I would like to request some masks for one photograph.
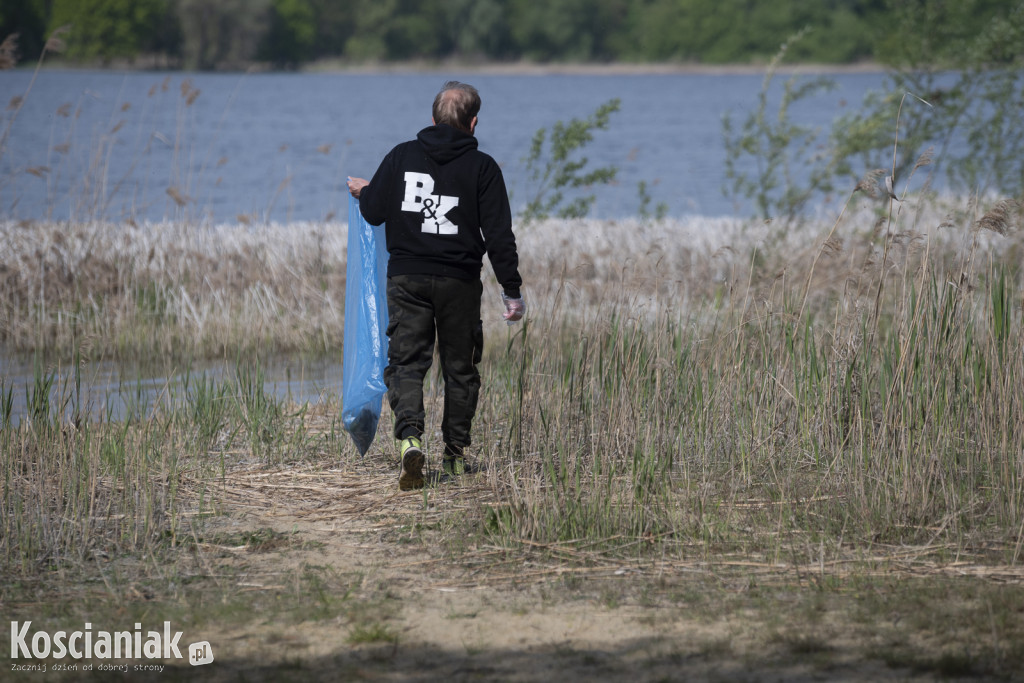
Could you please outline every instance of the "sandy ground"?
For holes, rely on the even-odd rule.
[[[957,680],[955,675],[887,661],[880,653],[895,639],[905,646],[917,636],[900,634],[899,617],[884,613],[866,617],[830,593],[815,599],[814,583],[793,568],[753,563],[736,571],[700,561],[640,561],[628,564],[566,552],[511,553],[476,536],[459,547],[457,519],[493,496],[485,473],[418,492],[398,492],[396,467],[380,456],[336,469],[254,469],[231,474],[212,491],[224,514],[211,522],[198,545],[200,571],[216,577],[245,600],[251,595],[251,616],[206,624],[185,633],[189,642],[209,640],[216,658],[209,666],[169,669],[162,679],[214,680],[529,681],[894,681]],[[285,619],[291,587],[312,570],[324,579],[330,607],[319,614],[292,614]],[[273,540],[265,544],[232,541],[257,531]],[[922,640],[925,649],[943,646]]]

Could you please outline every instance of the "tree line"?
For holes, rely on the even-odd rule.
[[[189,69],[238,69],[257,63],[289,69],[320,60],[340,60],[349,63],[425,60],[572,62],[680,62],[714,64],[766,62],[793,33],[805,32],[788,56],[794,61],[834,63],[895,59],[907,50],[905,45],[933,41],[936,35],[971,35],[986,28],[994,17],[1020,11],[1020,3],[999,0],[641,0],[380,0],[0,0],[0,40],[16,32],[20,59],[37,60],[52,32],[66,25],[64,59],[87,64],[133,63]],[[918,23],[908,26],[904,19],[909,16]]]

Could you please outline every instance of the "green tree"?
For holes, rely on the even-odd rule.
[[[324,57],[339,56],[343,54],[347,40],[353,35],[355,28],[355,9],[351,3],[341,3],[334,0],[310,0],[316,17],[317,32],[313,51],[316,58]]]
[[[182,28],[183,41],[181,50],[187,68],[200,69],[209,69],[222,66],[240,67],[255,58],[268,25],[270,0],[176,0],[178,17]]]
[[[793,49],[792,58],[800,60],[838,62],[869,56],[873,45],[872,26],[868,20],[882,10],[862,0],[824,0],[820,2],[800,2],[792,0],[638,0],[629,3],[626,22],[631,40],[622,46],[620,54],[632,59],[672,60],[717,63],[761,61],[769,59],[788,36],[809,28],[814,30]]]
[[[890,0],[889,9],[904,36],[914,36],[916,40],[885,40],[879,51],[891,65],[882,89],[869,93],[861,111],[846,116],[835,125],[833,135],[839,170],[855,177],[866,168],[883,167],[892,170],[898,185],[926,152],[934,161],[934,173],[944,169],[952,189],[980,193],[992,190],[1014,195],[1024,189],[1024,131],[1019,124],[1019,114],[1024,108],[1024,1],[1010,3],[978,0],[921,3],[910,0]]]
[[[167,0],[53,0],[52,11],[49,22],[50,30],[70,24],[71,30],[67,37],[67,54],[71,57],[108,60],[115,58],[133,58],[158,42],[162,21],[168,14]]]
[[[366,2],[359,2],[356,23],[356,29],[346,42],[344,52],[346,56],[358,60],[381,60],[387,58],[387,25],[397,6],[399,0],[373,0]]]
[[[842,177],[854,183],[880,167],[893,177],[895,193],[900,196],[913,172],[931,164],[933,173],[944,168],[951,189],[980,195],[993,190],[1016,198],[1024,188],[1024,129],[1018,123],[1024,105],[1024,0],[1008,5],[990,0],[961,0],[946,2],[920,2],[916,0],[887,0],[886,9],[902,38],[897,42],[885,38],[879,51],[891,64],[882,88],[868,94],[862,109],[839,119],[832,127],[824,153],[817,150],[817,133],[792,124],[787,115],[789,105],[827,83],[788,84],[775,122],[766,115],[767,80],[756,110],[738,130],[727,118],[724,127],[730,192],[753,199],[764,216],[799,217],[801,207],[812,197],[835,187]],[[789,169],[803,167],[806,179],[795,182]]]
[[[647,0],[643,2],[631,2],[626,21],[628,27],[627,31],[634,39],[625,49],[625,57],[639,61],[650,60],[662,61],[671,60],[685,60],[695,58],[693,26],[695,19],[687,4],[680,3],[674,0]]]
[[[259,53],[261,58],[279,65],[291,66],[316,58],[315,49],[317,38],[317,18],[316,11],[311,0],[272,0],[269,18],[269,28],[263,39]]]
[[[621,102],[617,97],[602,105],[587,119],[572,118],[567,124],[559,121],[553,125],[549,136],[546,127],[535,131],[525,169],[536,184],[533,198],[529,200],[519,219],[525,224],[554,215],[560,218],[580,218],[586,216],[595,200],[595,195],[577,196],[569,200],[565,195],[594,185],[611,183],[615,178],[618,168],[609,166],[588,170],[589,161],[586,156],[580,156],[580,150],[592,141],[594,131],[607,129],[611,115],[619,110]]]
[[[519,54],[537,60],[600,60],[613,58],[608,30],[621,24],[627,13],[625,4],[620,2],[595,0],[550,0],[541,4],[530,0],[510,0],[508,10],[511,32]]]
[[[450,37],[443,29],[443,8],[445,0],[401,0],[397,16],[393,17],[386,41],[390,57],[398,59],[425,58],[437,58],[449,53],[451,49]]]
[[[18,51],[21,58],[27,60],[35,60],[39,58],[46,39],[46,29],[47,9],[44,0],[4,0],[0,5],[0,41],[13,34],[18,34]]]
[[[358,60],[380,60],[395,59],[436,58],[451,49],[451,43],[445,43],[443,0],[426,0],[420,3],[413,0],[360,0],[356,3],[355,30],[345,45],[345,55]]]
[[[975,36],[996,16],[1005,16],[1013,4],[1003,0],[734,0],[549,0],[541,4],[527,0],[179,0],[1,0],[0,31],[21,33],[21,52],[30,59],[40,52],[43,35],[56,26],[73,23],[68,58],[89,60],[133,57],[140,53],[157,53],[183,59],[187,68],[241,67],[256,58],[291,67],[321,57],[342,56],[359,60],[440,59],[453,56],[484,59],[682,61],[713,63],[760,63],[768,60],[785,37],[808,28],[813,29],[790,51],[793,61],[842,62],[876,57],[891,65],[955,64],[958,55],[970,54]]]
[[[996,56],[987,44],[985,32],[995,28],[994,23],[1002,23],[1020,12],[1020,3],[1014,0],[932,0],[925,2],[918,0],[886,0],[886,13],[890,22],[890,28],[878,42],[876,52],[878,59],[894,69],[971,68],[994,58],[999,62],[1014,56],[1009,53]]]
[[[722,119],[726,152],[726,174],[729,184],[724,190],[727,195],[753,200],[761,218],[781,220],[784,227],[795,221],[812,198],[831,188],[834,158],[815,149],[821,131],[794,122],[790,117],[790,108],[796,103],[819,92],[833,88],[835,83],[829,78],[801,79],[795,76],[785,82],[780,104],[772,118],[769,97],[777,69],[793,45],[797,45],[805,34],[799,33],[784,44],[768,67],[758,98],[758,105],[737,128],[727,113]],[[807,179],[797,178],[798,173],[809,174]]]
[[[450,39],[455,55],[460,56],[501,58],[509,55],[512,46],[505,3],[500,0],[450,0],[443,5],[444,21],[444,29]]]

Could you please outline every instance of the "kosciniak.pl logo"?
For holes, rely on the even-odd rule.
[[[43,659],[51,657],[57,659],[68,657],[76,660],[89,659],[184,659],[178,643],[183,635],[182,631],[172,631],[170,621],[163,622],[163,631],[144,631],[140,623],[134,623],[134,630],[116,631],[94,630],[91,623],[86,622],[82,630],[48,632],[31,630],[32,622],[11,621],[11,659]],[[193,665],[209,664],[214,660],[210,642],[203,641],[191,644],[188,648],[188,660]]]

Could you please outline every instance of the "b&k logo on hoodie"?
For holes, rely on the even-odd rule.
[[[407,171],[404,175],[405,187],[405,192],[401,210],[423,214],[422,232],[426,233],[444,235],[453,235],[458,234],[458,226],[450,221],[446,216],[449,211],[458,206],[459,201],[458,197],[433,194],[434,184],[433,178],[427,174]]]

